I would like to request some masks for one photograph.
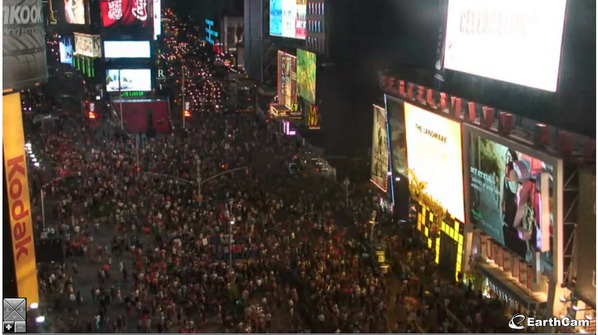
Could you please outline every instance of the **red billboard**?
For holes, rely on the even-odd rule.
[[[130,25],[140,24],[140,25],[145,26],[149,25],[150,19],[149,11],[150,9],[148,0],[100,0],[100,8],[103,27]]]
[[[147,133],[153,131],[157,133],[169,133],[169,109],[167,101],[135,100],[122,100],[122,113],[125,126],[128,132],[137,134],[142,133]],[[121,107],[121,103],[117,100],[115,106],[118,111]]]

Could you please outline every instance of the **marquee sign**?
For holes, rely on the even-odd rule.
[[[74,33],[74,37],[75,49],[74,54],[93,58],[101,58],[101,50],[100,35],[88,35],[86,34]]]

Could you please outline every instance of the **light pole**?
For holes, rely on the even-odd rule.
[[[182,92],[182,105],[183,129],[185,129],[185,67],[183,64],[182,69],[182,82],[181,86]]]
[[[44,204],[44,193],[43,188],[40,190],[41,194],[41,203],[42,221],[43,227],[42,231],[46,231],[45,211]]]
[[[121,78],[121,74],[119,69],[118,71],[118,78],[119,92],[119,96],[120,114],[120,119],[121,131],[124,130],[123,112],[122,105],[122,95]]]
[[[234,216],[233,217],[229,223],[229,268],[231,272],[233,268],[232,263],[232,228],[235,223]]]
[[[371,218],[369,222],[371,228],[370,231],[370,240],[373,244],[374,240],[374,228],[377,223],[376,221],[377,213],[375,210],[372,213]]]
[[[349,207],[349,189],[348,189],[350,182],[348,178],[346,178],[343,183],[345,187],[345,193],[346,207]]]
[[[200,156],[196,156],[197,170],[197,179],[198,193],[198,197],[200,203],[201,201],[201,196],[202,198],[201,191],[201,161],[199,157]]]

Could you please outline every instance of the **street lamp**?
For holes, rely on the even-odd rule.
[[[234,218],[230,220],[229,225],[229,266],[231,272],[233,268],[232,265],[232,228],[235,223],[235,222]]]

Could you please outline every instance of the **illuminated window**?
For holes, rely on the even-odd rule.
[[[432,248],[432,239],[428,238],[428,248]]]
[[[429,234],[429,230],[428,227],[424,227],[424,233],[427,238]]]

